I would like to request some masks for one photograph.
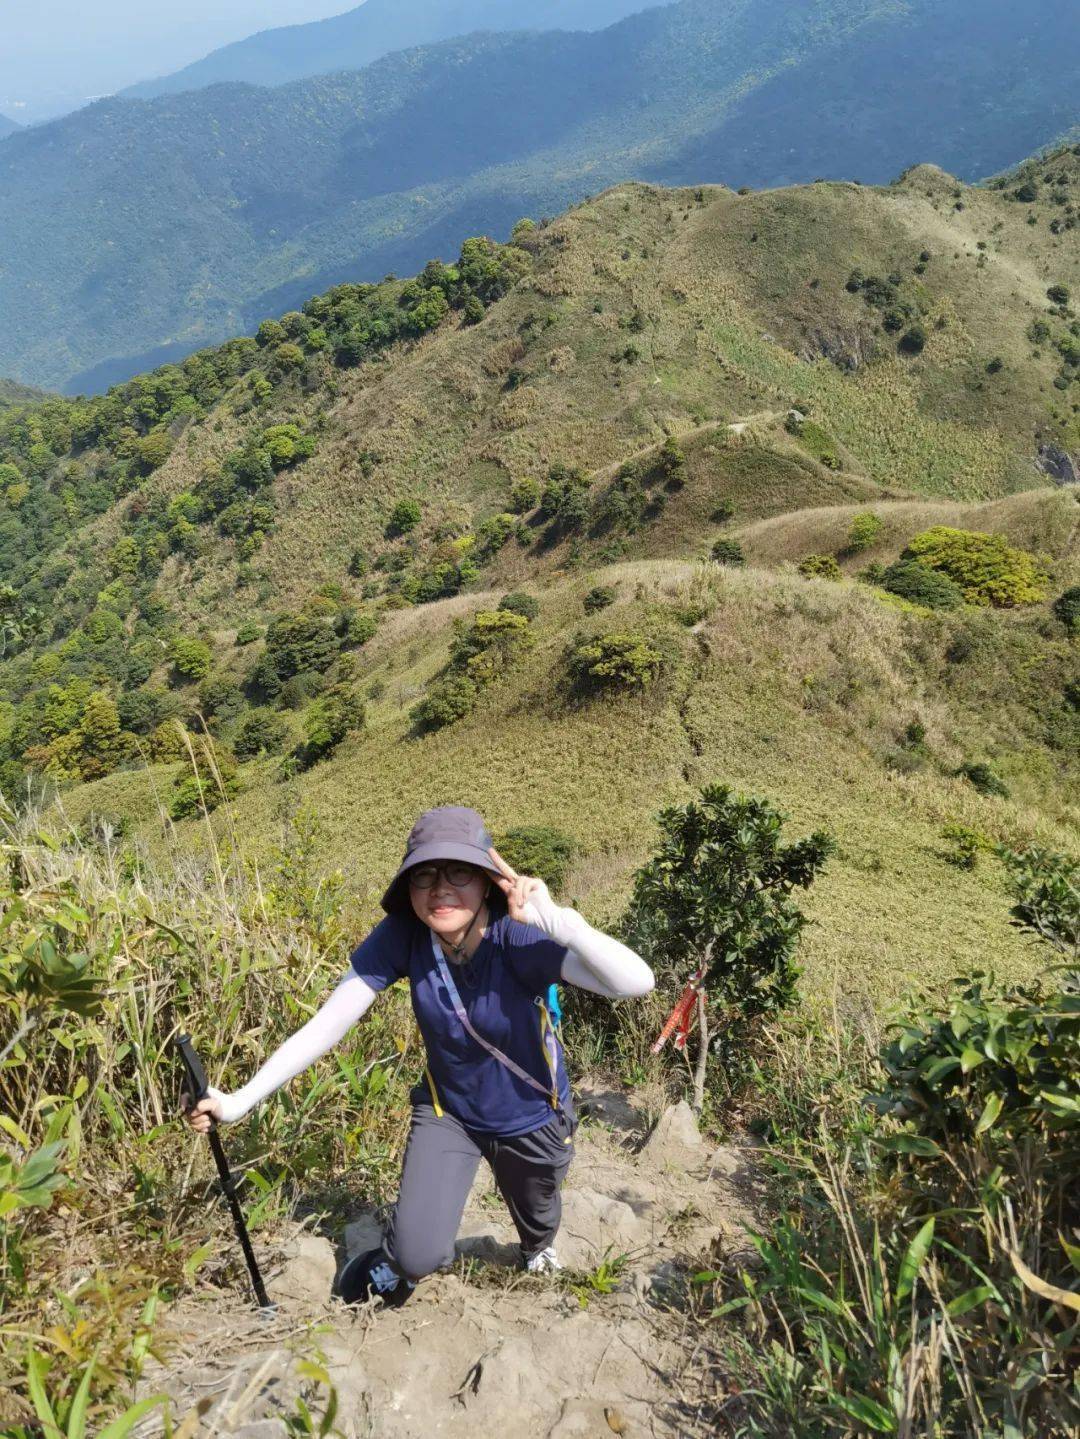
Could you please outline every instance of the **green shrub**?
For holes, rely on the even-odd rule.
[[[467,715],[475,706],[479,692],[478,686],[467,674],[450,674],[434,683],[423,698],[412,709],[409,716],[420,731],[434,731],[455,722]]]
[[[979,855],[992,849],[992,843],[983,833],[961,823],[950,823],[942,828],[942,838],[949,847],[944,857],[956,867],[968,871],[975,870]]]
[[[398,501],[391,512],[385,531],[388,538],[394,538],[402,536],[410,532],[419,524],[422,513],[419,503],[413,499],[406,498]]]
[[[257,623],[249,621],[242,624],[237,630],[234,643],[238,646],[245,646],[255,642],[262,638],[263,630]]]
[[[720,524],[726,523],[733,519],[735,514],[735,509],[733,504],[729,501],[725,499],[718,502],[714,508],[710,515],[710,519],[713,523]]]
[[[365,713],[363,704],[348,686],[337,685],[320,697],[305,715],[304,728],[304,740],[295,753],[300,768],[305,769],[326,758],[335,750],[348,733],[362,729],[365,722]]]
[[[1011,893],[1015,902],[1011,910],[1012,923],[1027,934],[1051,946],[1073,972],[1080,963],[1080,861],[1065,855],[1037,848],[1019,852],[1005,848],[1000,853],[1008,874]],[[1075,972],[1070,983],[1074,990],[1078,987]]]
[[[798,573],[806,578],[820,578],[836,581],[841,579],[841,570],[835,558],[831,556],[813,554],[803,559],[798,566]]]
[[[1036,603],[1045,597],[1047,577],[1032,555],[1008,544],[1003,536],[936,525],[913,538],[904,554],[904,558],[914,559],[924,566],[945,575],[958,586],[969,603],[1005,607]]]
[[[711,552],[711,556],[714,561],[721,564],[733,566],[741,566],[745,564],[745,555],[741,543],[736,540],[721,537],[714,542]]]
[[[168,808],[171,818],[178,820],[212,812],[224,802],[234,797],[240,788],[236,768],[229,757],[220,751],[212,753],[201,743],[197,754],[198,768],[178,778],[169,797]]]
[[[1063,592],[1054,603],[1053,612],[1056,618],[1064,625],[1071,635],[1080,633],[1080,586],[1073,586]]]
[[[880,577],[880,586],[890,593],[916,604],[933,609],[954,609],[963,602],[963,592],[947,576],[927,567],[915,560],[900,559],[886,568]]]
[[[958,777],[966,778],[978,792],[985,795],[1006,798],[1009,794],[1008,788],[987,763],[981,761],[965,763],[957,772]]]
[[[616,590],[612,587],[600,586],[595,586],[587,592],[583,599],[583,608],[586,614],[594,613],[613,604],[617,596]]]
[[[176,676],[182,681],[191,681],[200,679],[208,673],[212,662],[212,652],[209,646],[202,641],[188,637],[179,636],[173,640],[169,649],[169,657]]]
[[[860,553],[872,547],[879,542],[886,528],[884,521],[872,512],[862,512],[853,517],[847,533],[846,548],[849,553]]]
[[[793,890],[809,887],[835,846],[822,831],[788,846],[782,842],[784,817],[764,800],[737,795],[723,785],[704,787],[698,800],[660,812],[660,842],[653,857],[638,871],[623,928],[628,940],[653,964],[673,1003],[694,972],[704,967],[704,987],[714,1006],[714,1025],[739,1034],[739,1044],[729,1042],[725,1054],[746,1063],[746,1025],[793,1002],[799,971],[795,956],[806,917],[792,900]],[[695,1107],[701,1109],[709,1048],[706,1034],[702,1035],[695,1084]]]
[[[899,343],[899,348],[903,353],[914,356],[922,353],[928,340],[928,333],[922,324],[916,323],[911,326],[902,337]]]
[[[575,532],[584,527],[589,515],[589,482],[586,476],[578,469],[558,463],[551,467],[541,494],[541,513],[559,533]]]
[[[624,690],[644,689],[652,683],[661,668],[662,658],[658,650],[641,633],[625,632],[602,635],[579,643],[572,647],[569,658],[570,671],[578,690],[587,693]]]
[[[685,484],[687,465],[685,452],[674,437],[668,437],[661,448],[657,458],[657,471],[669,488],[676,489],[680,488]]]
[[[1071,293],[1068,286],[1061,284],[1054,284],[1047,289],[1046,294],[1053,304],[1061,308],[1065,308],[1069,305],[1071,297]]]
[[[498,609],[520,615],[530,622],[536,619],[540,612],[540,604],[536,597],[524,591],[516,591],[504,595]]]
[[[238,724],[233,740],[233,750],[238,760],[245,761],[263,754],[276,754],[281,751],[289,736],[289,724],[284,718],[270,709],[261,707],[248,710]]]
[[[534,477],[528,476],[520,479],[512,486],[510,497],[510,509],[517,514],[523,514],[533,509],[540,503],[542,491],[541,483]]]
[[[576,854],[576,844],[567,834],[548,826],[525,826],[510,829],[496,838],[496,849],[521,874],[542,878],[554,895],[560,892],[570,865]]]

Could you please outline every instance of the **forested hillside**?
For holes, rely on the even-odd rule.
[[[18,124],[4,115],[0,114],[0,139],[1,139],[21,128]]]
[[[322,21],[267,30],[220,49],[174,73],[134,85],[121,92],[125,98],[148,98],[234,80],[261,85],[280,85],[303,77],[349,69],[360,69],[389,52],[433,43],[477,31],[597,30],[666,0],[532,0],[525,6],[514,0],[368,0],[357,8]]]
[[[1080,63],[1075,25],[1056,0],[1038,0],[1024,9],[969,0],[919,0],[901,10],[884,0],[789,0],[770,6],[687,0],[633,16],[597,34],[479,35],[385,57],[365,70],[268,89],[231,85],[145,102],[112,100],[6,140],[0,164],[0,369],[40,384],[91,389],[259,322],[339,280],[376,279],[389,270],[409,273],[434,254],[451,255],[470,232],[506,233],[519,214],[550,215],[585,193],[627,178],[762,184],[827,176],[888,181],[913,160],[931,159],[967,179],[995,171],[1064,131],[1075,119],[1071,98]],[[977,48],[966,41],[976,12],[982,40]],[[755,148],[768,132],[768,155]]]

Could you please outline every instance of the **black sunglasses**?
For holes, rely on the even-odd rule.
[[[459,888],[465,887],[479,875],[480,871],[470,864],[452,861],[445,864],[420,866],[408,872],[410,886],[419,889],[429,889],[435,886],[439,873],[443,874],[446,880],[452,887]]]

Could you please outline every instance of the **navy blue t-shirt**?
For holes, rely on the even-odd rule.
[[[441,1106],[471,1129],[509,1138],[536,1130],[552,1118],[552,1104],[477,1043],[462,1026],[437,969],[430,929],[410,913],[395,913],[384,918],[350,956],[355,973],[377,992],[400,979],[409,980],[414,1011],[426,1048],[430,1073]],[[549,1090],[550,1069],[543,1047],[540,1006],[536,1003],[560,977],[566,950],[535,927],[499,914],[492,919],[469,965],[477,983],[468,985],[461,965],[447,963],[468,1018],[478,1033]],[[561,1105],[569,1106],[569,1088],[562,1047],[557,1041],[557,1088]]]

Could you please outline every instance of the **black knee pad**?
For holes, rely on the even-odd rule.
[[[362,1303],[374,1296],[386,1307],[397,1308],[407,1300],[415,1285],[399,1276],[390,1264],[384,1250],[380,1247],[348,1260],[340,1275],[334,1288],[347,1305]]]

